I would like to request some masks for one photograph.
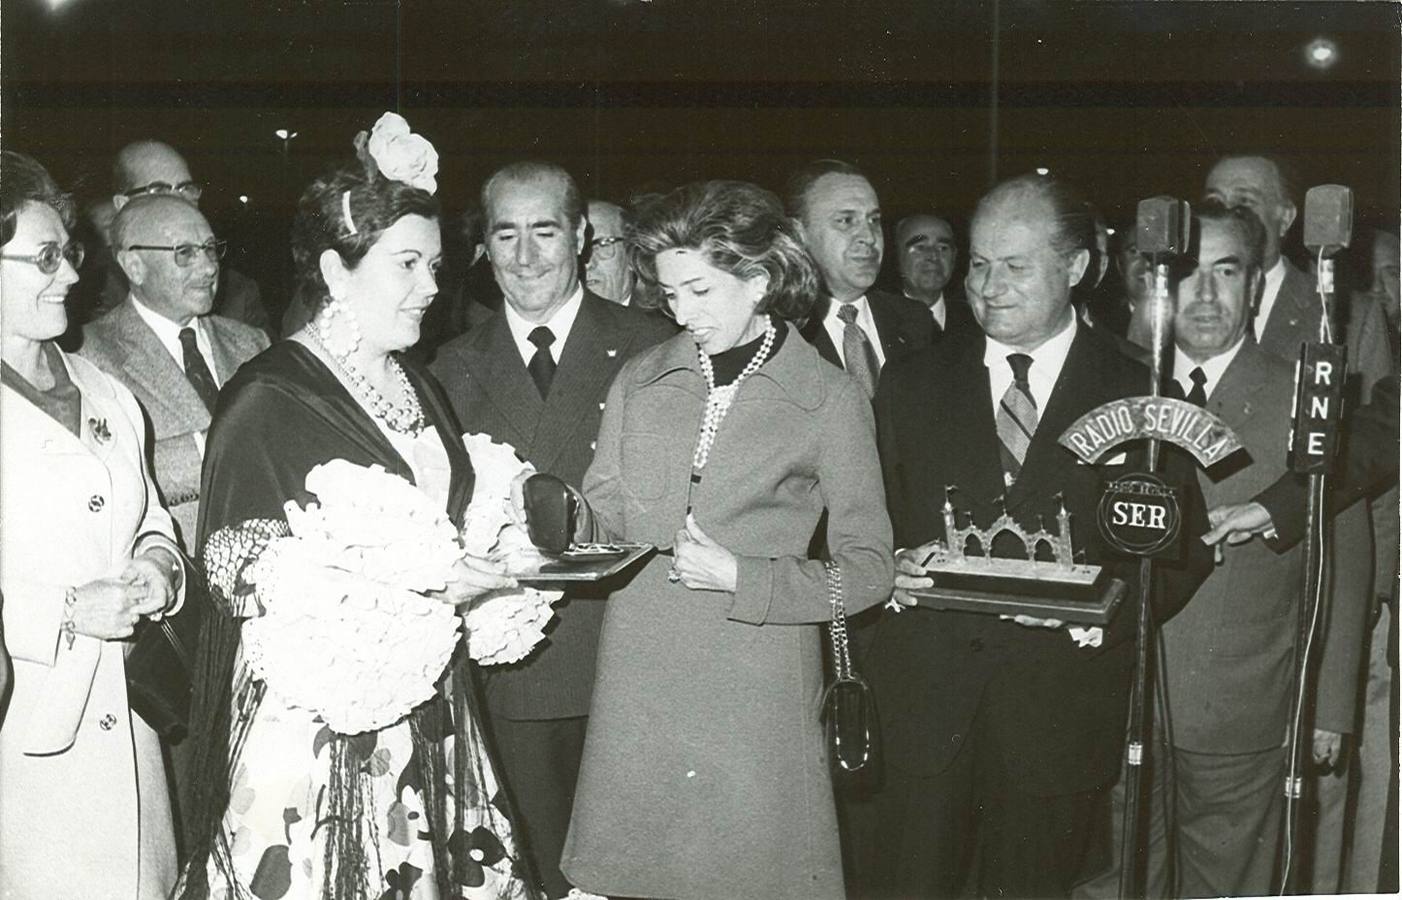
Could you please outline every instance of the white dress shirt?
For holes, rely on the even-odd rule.
[[[947,317],[947,307],[943,292],[940,295],[933,304],[928,304],[923,300],[919,298],[911,297],[908,293],[903,295],[908,299],[910,299],[927,306],[931,313],[932,317],[942,331],[945,329]]]
[[[184,371],[184,354],[179,335],[184,327],[174,321],[144,305],[135,295],[131,295],[133,306],[142,319],[155,334],[164,348],[168,351],[179,367]],[[202,323],[202,317],[193,317],[188,325],[195,331],[197,347],[218,387],[222,387],[219,375],[215,368],[213,353],[207,330]]]
[[[503,300],[502,307],[509,329],[524,363],[528,364],[538,348],[529,339],[529,335],[536,327],[548,327],[554,336],[554,341],[549,347],[549,351],[557,366],[567,338],[581,306],[584,293],[583,285],[578,285],[569,300],[547,321],[536,323],[527,320],[517,313],[507,300]]]
[[[863,295],[850,303],[858,311],[854,323],[862,329],[872,347],[879,365],[885,367],[885,355],[867,298]],[[823,325],[845,369],[844,342],[843,337],[846,325],[838,316],[838,310],[843,304],[831,297]]]
[[[1064,328],[1037,348],[1027,353],[1032,359],[1028,374],[1028,379],[1032,395],[1037,407],[1039,418],[1044,413],[1078,328],[1077,317],[1073,314]],[[1007,358],[1011,354],[1024,352],[1002,344],[988,336],[984,357],[988,373],[993,411],[996,416],[1001,399],[1013,382],[1013,372]]]
[[[1245,338],[1244,334],[1230,349],[1201,363],[1194,362],[1179,348],[1175,345],[1174,356],[1174,379],[1182,388],[1185,398],[1194,386],[1189,374],[1195,369],[1201,367],[1205,376],[1203,387],[1207,398],[1211,397],[1215,388],[1219,383],[1224,373],[1243,345]]]
[[[1274,266],[1264,274],[1264,287],[1258,310],[1253,320],[1255,336],[1259,339],[1269,319],[1270,314],[1275,304],[1285,276],[1285,266],[1284,257],[1280,257]]]

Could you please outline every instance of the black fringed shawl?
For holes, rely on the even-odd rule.
[[[218,529],[256,518],[283,519],[286,500],[305,502],[304,477],[316,465],[338,458],[362,465],[376,464],[413,482],[413,473],[371,419],[320,360],[304,346],[291,340],[279,343],[242,367],[221,393],[207,441],[198,528],[199,546]],[[185,898],[206,896],[206,863],[211,855],[226,878],[231,873],[221,828],[240,745],[239,735],[231,738],[234,662],[238,646],[240,621],[227,616],[216,597],[204,619],[194,675],[194,696],[189,740],[194,743],[183,805],[188,855]],[[347,759],[347,738],[337,737],[331,748],[333,786],[332,817],[343,824],[329,838],[327,885],[339,899],[364,896],[369,884],[358,844],[359,812],[354,767]],[[442,897],[456,896],[445,882],[454,875],[447,848],[455,824],[446,823],[444,753],[436,739],[451,713],[441,699],[420,705],[409,717],[414,743],[424,761],[425,806],[432,827],[434,855]],[[455,417],[436,383],[407,363],[403,366],[420,399],[427,422],[437,428],[452,464],[448,515],[458,526],[473,492],[474,475]],[[239,685],[239,721],[248,722],[263,694],[261,682]],[[451,667],[454,696],[465,699],[473,695],[471,676],[461,651]],[[454,753],[460,771],[467,763],[467,752]],[[471,703],[458,702],[459,710],[471,716]],[[463,785],[463,770],[455,781]]]

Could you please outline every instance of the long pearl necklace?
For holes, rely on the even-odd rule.
[[[372,414],[381,420],[393,431],[416,438],[426,427],[426,422],[419,399],[402,367],[393,356],[387,357],[387,362],[399,382],[404,399],[403,405],[392,403],[364,377],[350,361],[349,356],[339,356],[331,351],[317,321],[313,320],[307,332],[331,361],[341,376],[361,397],[369,407]]]
[[[764,363],[772,349],[778,331],[771,318],[766,329],[763,341],[759,349],[733,382],[721,387],[716,387],[714,371],[710,358],[698,344],[697,350],[701,368],[707,384],[707,401],[693,458],[693,470],[698,471],[705,467],[720,424],[728,411],[742,382]]]

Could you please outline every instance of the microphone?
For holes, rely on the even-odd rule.
[[[1188,203],[1169,196],[1157,196],[1140,201],[1137,208],[1137,235],[1136,246],[1139,253],[1146,256],[1181,255],[1188,251],[1191,216]]]
[[[1313,187],[1307,191],[1305,200],[1304,245],[1314,253],[1328,256],[1350,246],[1353,215],[1353,198],[1351,190],[1347,186],[1327,184]]]
[[[1190,207],[1186,202],[1167,196],[1157,196],[1140,201],[1137,208],[1136,245],[1138,252],[1147,258],[1153,266],[1154,275],[1149,311],[1151,346],[1151,395],[1158,396],[1164,368],[1164,354],[1173,312],[1173,306],[1169,289],[1169,257],[1188,253],[1191,219]]]

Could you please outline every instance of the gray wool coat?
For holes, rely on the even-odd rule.
[[[573,884],[600,894],[676,898],[840,898],[843,894],[837,823],[818,718],[824,679],[820,648],[831,613],[822,563],[805,555],[823,508],[829,509],[828,546],[842,572],[846,610],[850,615],[887,599],[893,583],[892,538],[879,471],[870,403],[847,373],[822,360],[791,326],[775,356],[740,386],[691,498],[698,526],[739,558],[736,592],[693,591],[665,580],[671,559],[659,554],[607,603],[588,735],[562,868]],[[692,455],[707,395],[693,340],[684,333],[628,361],[611,387],[594,458],[583,487],[602,534],[669,547],[685,518]]]

